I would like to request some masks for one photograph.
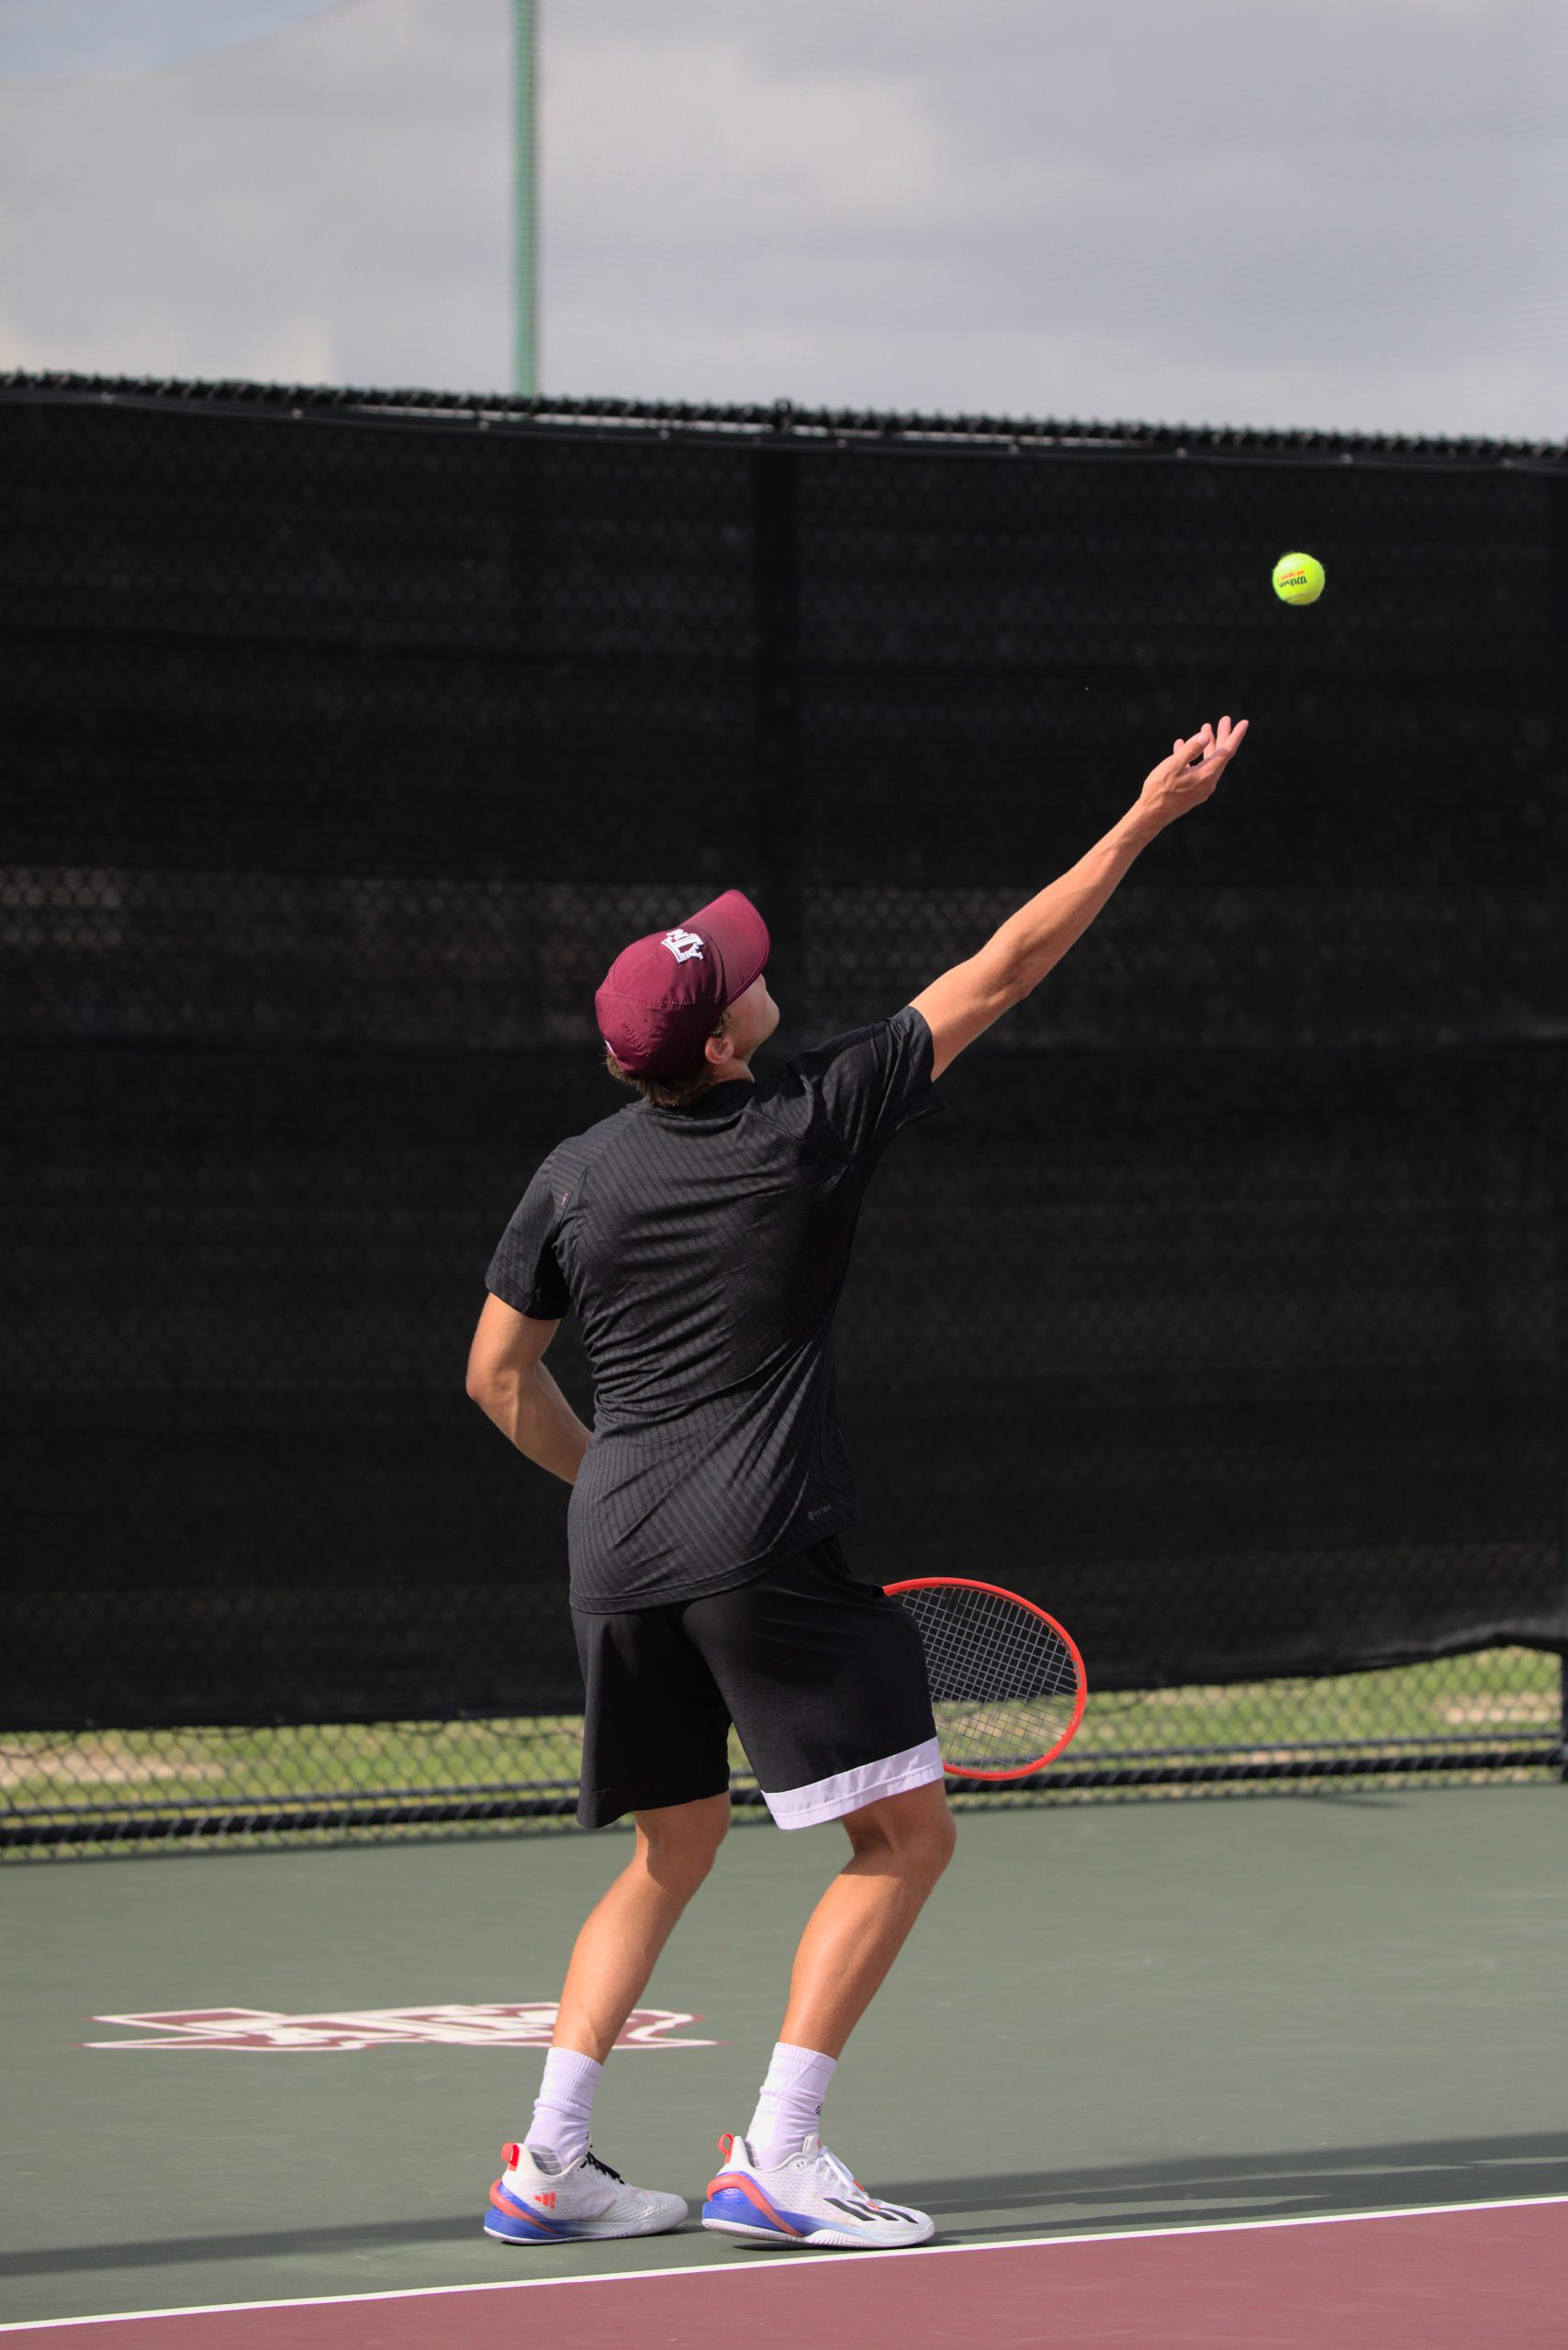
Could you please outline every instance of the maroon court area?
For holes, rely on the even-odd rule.
[[[733,2350],[733,2344],[854,2344],[866,2350],[1036,2350],[1120,2345],[1120,2350],[1564,2350],[1568,2336],[1568,2199],[1346,2220],[823,2258],[736,2255],[735,2266],[374,2299],[103,2320],[6,2331],[10,2341],[86,2350],[490,2350],[508,2339],[575,2350]]]

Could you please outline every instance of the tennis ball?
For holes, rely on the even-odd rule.
[[[1272,583],[1275,594],[1288,605],[1306,605],[1315,602],[1322,593],[1327,580],[1324,566],[1312,555],[1299,551],[1282,555],[1273,567]]]

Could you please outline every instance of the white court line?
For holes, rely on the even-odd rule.
[[[577,2287],[760,2273],[776,2275],[815,2265],[840,2266],[869,2260],[882,2264],[901,2258],[952,2257],[1009,2250],[1323,2226],[1568,2204],[1568,2193],[1486,2201],[1124,2230],[1111,2229],[956,2246],[936,2244],[862,2252],[781,2253],[744,2269],[730,2262],[601,2273],[584,2277],[532,2277],[364,2293],[200,2305],[152,2311],[135,2311],[95,2316],[0,2322],[0,2334],[95,2324],[273,2310],[368,2304],[461,2294],[506,2292],[555,2286]]]

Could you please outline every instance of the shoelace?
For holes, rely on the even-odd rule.
[[[868,2203],[874,2203],[876,2199],[871,2197],[861,2188],[845,2165],[825,2147],[820,2147],[816,2167],[825,2166],[834,2181],[842,2189]]]
[[[622,2176],[596,2155],[589,2147],[585,2154],[585,2160],[595,2169],[617,2184],[624,2186],[625,2182]]]

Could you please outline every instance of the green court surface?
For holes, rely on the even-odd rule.
[[[967,1815],[954,1867],[840,2069],[826,2114],[831,2141],[872,2188],[935,2210],[946,2243],[1507,2200],[1568,2192],[1562,1958],[1568,1924],[1568,1789],[1546,1785],[1053,1808]],[[577,1921],[629,1849],[615,1833],[32,1865],[6,1874],[6,2201],[0,2318],[26,2320],[749,2260],[700,2230],[618,2245],[516,2250],[484,2238],[479,2224],[500,2141],[523,2132],[542,2059],[534,2048],[406,2043],[353,2048],[144,2046],[172,2028],[96,2020],[238,2009],[305,2016],[552,2001]],[[841,1834],[738,1827],[648,1992],[648,2005],[703,2019],[611,2058],[596,2117],[599,2151],[629,2176],[700,2199],[721,2130],[744,2128],[778,2023],[794,1929],[843,1852]]]

